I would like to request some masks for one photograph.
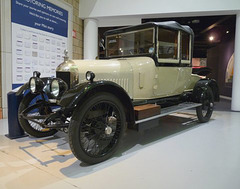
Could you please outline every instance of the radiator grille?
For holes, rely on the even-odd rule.
[[[70,88],[70,72],[56,72],[56,77],[61,79],[67,83],[69,90]]]

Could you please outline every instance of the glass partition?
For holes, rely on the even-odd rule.
[[[158,58],[161,59],[170,59],[177,60],[178,58],[178,31],[171,30],[160,28],[159,27],[158,36]]]
[[[190,35],[184,32],[182,32],[182,43],[181,47],[182,51],[182,59],[183,61],[181,62],[186,63],[190,63],[189,59],[190,61]]]
[[[152,54],[154,51],[154,30],[155,29],[151,28],[150,29],[146,29],[137,31],[124,33],[115,35],[107,36],[106,39],[106,56],[109,57],[126,56],[137,55]]]

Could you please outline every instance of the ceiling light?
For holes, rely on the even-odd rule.
[[[194,20],[192,20],[193,25],[194,24],[196,24],[200,23],[200,20],[196,19]]]
[[[214,36],[210,36],[209,39],[211,41],[215,40],[214,39]]]
[[[227,30],[226,32],[228,35],[229,31],[229,30]]]

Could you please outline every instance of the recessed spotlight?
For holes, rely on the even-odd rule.
[[[194,24],[196,24],[200,23],[200,20],[196,19],[194,20],[192,20],[193,25]]]
[[[214,39],[214,36],[210,36],[209,39],[211,41],[215,40]]]
[[[226,32],[228,35],[229,31],[229,30],[227,30]]]

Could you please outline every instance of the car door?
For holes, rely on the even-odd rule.
[[[176,93],[182,93],[186,89],[191,76],[192,71],[191,62],[192,55],[191,54],[192,50],[191,47],[192,37],[187,33],[182,31],[180,32],[181,38],[181,51],[180,66],[178,69],[178,77],[176,87]]]
[[[153,87],[155,87],[155,95],[158,97],[171,96],[176,94],[176,90],[178,86],[178,80],[180,69],[180,55],[179,57],[180,48],[179,44],[180,40],[180,32],[177,30],[162,28],[159,27],[158,30],[157,44],[158,64],[156,68],[156,75],[157,85]]]
[[[175,93],[177,85],[177,82],[179,71],[178,67],[168,67],[163,66],[159,67],[156,67],[156,73],[155,78],[156,76],[157,85],[153,87],[157,88],[154,90],[157,97],[170,96],[174,94],[172,93]]]

